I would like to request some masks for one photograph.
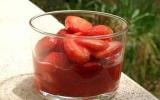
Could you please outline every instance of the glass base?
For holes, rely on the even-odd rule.
[[[113,98],[116,93],[116,91],[111,92],[98,95],[94,96],[86,97],[69,97],[63,96],[55,95],[42,91],[40,91],[41,95],[45,97],[45,99],[50,100],[109,100]]]

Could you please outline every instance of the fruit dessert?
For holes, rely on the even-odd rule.
[[[67,16],[65,20],[65,28],[60,30],[56,35],[52,36],[46,36],[42,38],[37,42],[33,56],[34,60],[35,76],[35,83],[36,87],[39,91],[43,91],[54,95],[58,95],[72,97],[80,97],[93,96],[101,94],[108,93],[114,91],[117,87],[119,81],[121,70],[123,59],[122,58],[123,47],[122,43],[110,37],[105,38],[102,36],[114,34],[111,27],[104,25],[94,25],[88,21],[80,17],[76,16]]]

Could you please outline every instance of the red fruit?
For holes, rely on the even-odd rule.
[[[103,68],[101,64],[100,63],[91,61],[92,62],[88,62],[83,64],[75,64],[74,66],[75,70],[81,77],[86,78],[92,78],[96,75],[98,75],[98,74],[102,69]]]
[[[108,69],[108,71],[110,74],[111,76],[112,74],[112,78],[114,81],[118,81],[120,77],[122,67],[122,63],[118,64],[115,66]]]
[[[78,33],[74,33],[74,35],[80,36],[84,34],[83,32],[76,32]]]
[[[76,39],[76,42],[81,45],[86,47],[87,48],[88,48],[94,51],[97,50],[103,50],[109,45],[107,43],[102,40],[95,40],[91,39],[93,40],[89,39]]]
[[[54,72],[55,70],[55,69],[53,65],[48,63],[42,62],[34,57],[33,61],[34,59],[35,72],[36,73],[40,74],[43,73],[48,72],[46,73],[50,72]]]
[[[39,74],[37,76],[39,75],[39,79],[41,79],[41,80],[49,83],[53,83],[54,82],[54,78],[52,77],[52,73],[48,72],[43,72]]]
[[[102,64],[104,68],[109,68],[117,66],[117,65],[122,63],[123,61],[122,52],[120,52],[112,56],[105,59],[103,59],[101,60],[101,64]]]
[[[60,36],[65,36],[65,34],[70,34],[66,29],[62,29],[58,31],[60,32],[56,33]]]
[[[121,45],[123,44],[117,41],[111,41],[113,42],[108,42],[108,47],[104,50],[99,51],[94,53],[94,56],[97,58],[103,58],[113,56],[115,54],[116,54],[121,51],[123,46]]]
[[[101,25],[97,25],[93,27],[87,31],[86,35],[94,36],[97,35],[104,35],[113,33],[113,31],[109,26]],[[84,33],[84,35],[85,35],[85,34]]]
[[[94,62],[88,62],[83,65],[83,70],[88,71],[97,71],[101,69],[102,67],[100,63]]]
[[[69,63],[65,54],[60,52],[51,52],[49,55],[44,58],[44,62],[46,62],[53,65],[55,68],[60,68],[65,69],[69,68]]]
[[[114,60],[114,63],[112,63],[112,66],[116,66],[116,65],[124,63],[123,62],[123,57],[122,52],[117,55],[116,56]]]
[[[40,91],[41,87],[40,80],[36,75],[34,78],[34,84],[36,88],[36,90],[39,90],[36,92]]]
[[[67,16],[65,20],[65,25],[67,30],[69,30],[69,31],[74,33],[79,32],[85,32],[91,28],[92,28],[92,24],[86,20],[82,18],[75,16]]]
[[[90,52],[88,51],[89,50],[79,45],[72,39],[64,39],[64,49],[67,55],[70,59],[71,60],[78,63],[83,63],[87,62],[90,58]]]
[[[35,68],[35,72],[36,76],[37,77],[42,80],[48,82],[53,82],[52,73],[54,73],[56,70],[56,68],[51,64],[43,62],[38,61],[40,60],[34,59]]]
[[[113,39],[109,37],[107,38],[101,39],[106,42],[111,42]]]
[[[57,42],[54,49],[52,50],[55,51],[60,52],[64,52],[64,50],[63,39],[61,38],[57,38]]]
[[[62,93],[59,91],[62,91],[61,88],[60,89],[58,84],[54,82],[55,83],[50,83],[43,81],[41,81],[41,90],[42,90],[48,93],[57,95]]]
[[[57,43],[57,39],[54,38],[49,36],[47,36],[38,41],[37,45],[36,43],[35,51],[36,55],[41,56],[43,56],[47,54],[53,49],[55,48]]]

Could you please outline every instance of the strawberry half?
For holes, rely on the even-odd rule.
[[[117,41],[111,41],[113,42],[108,42],[108,47],[106,49],[96,52],[94,52],[94,56],[97,58],[103,58],[112,56],[116,54],[121,51],[123,46],[121,45],[123,44]]]
[[[104,35],[113,33],[113,31],[109,26],[103,25],[98,25],[94,26],[86,32],[87,33],[83,35],[95,36],[100,35]]]
[[[66,29],[62,29],[60,30],[59,30],[57,34],[59,35],[57,36],[65,36],[65,34],[70,34]]]
[[[51,52],[49,55],[44,58],[44,62],[46,62],[53,65],[54,66],[56,67],[54,68],[60,68],[65,69],[69,67],[69,63],[65,54],[60,52]]]
[[[55,48],[58,41],[56,40],[58,39],[48,36],[45,37],[38,41],[37,45],[36,43],[35,51],[36,55],[41,57],[42,55],[42,57],[47,54],[53,49]]]
[[[79,45],[72,39],[64,39],[64,49],[68,57],[69,59],[70,57],[70,61],[71,60],[78,63],[83,63],[87,62],[90,58],[90,52],[89,52],[87,48],[86,50],[86,48]]]
[[[65,26],[68,31],[73,33],[80,32],[85,32],[91,28],[92,28],[92,24],[86,20],[82,18],[75,16],[67,16],[65,20]]]
[[[107,47],[107,43],[102,40],[97,40],[93,39],[95,40],[91,39],[93,40],[89,39],[76,39],[76,42],[81,45],[93,51],[102,50],[103,50]]]
[[[83,70],[88,71],[97,71],[101,69],[102,67],[100,63],[96,62],[88,62],[83,65]]]

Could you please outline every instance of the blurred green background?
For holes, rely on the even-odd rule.
[[[125,57],[125,61],[123,69],[124,74],[125,73],[133,79],[155,95],[159,98],[160,98],[160,5],[160,0],[31,0],[32,2],[36,4],[42,9],[45,11],[61,10],[68,9],[79,9],[92,10],[110,13],[120,16],[124,18],[129,22],[129,26],[128,39]]]

